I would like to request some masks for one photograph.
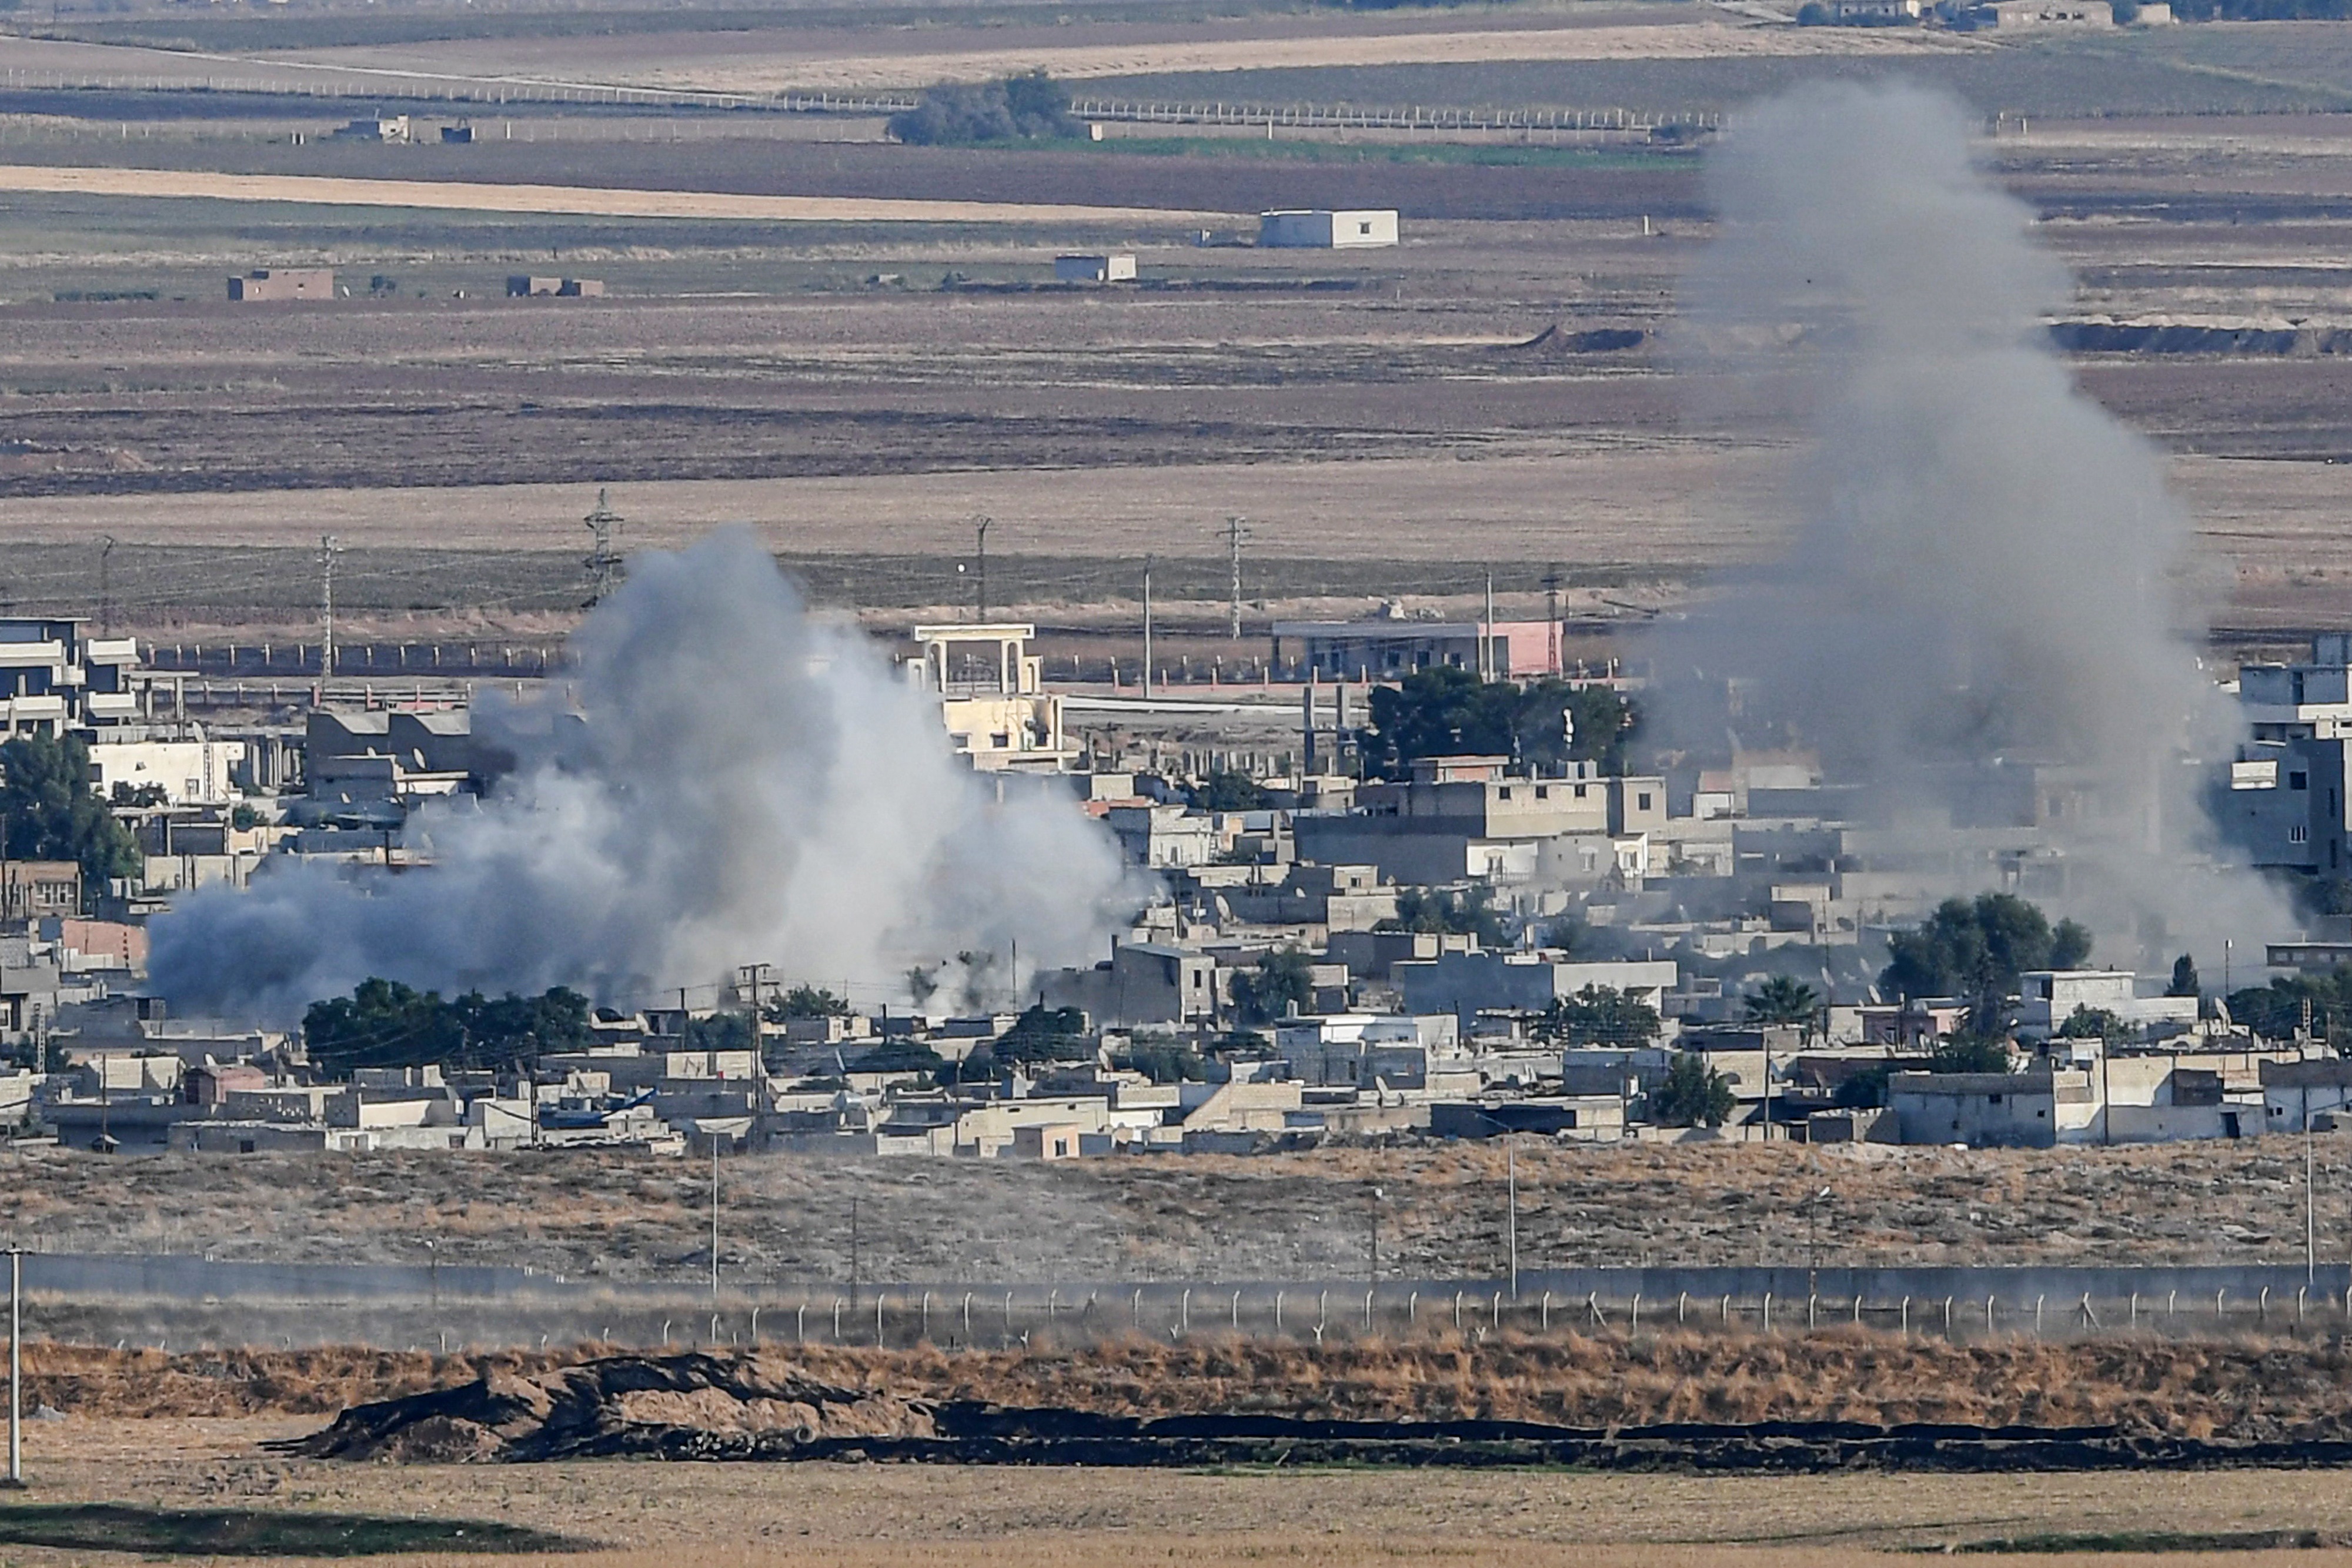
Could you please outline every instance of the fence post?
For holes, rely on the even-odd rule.
[[[1375,1288],[1368,1288],[1365,1302],[1365,1329],[1369,1334],[1374,1328]]]
[[[841,1298],[836,1297],[834,1303],[833,1313],[833,1330],[835,1343],[842,1343],[842,1333],[841,1320],[844,1302]]]
[[[2085,1291],[2083,1294],[2080,1305],[2085,1326],[2096,1331],[2100,1326],[2093,1308],[2089,1292]]]
[[[2044,1297],[2037,1294],[2034,1310],[2034,1333],[2037,1340],[2042,1336]]]
[[[1807,1325],[1809,1333],[1817,1327],[1817,1294],[1809,1293],[1807,1307]]]
[[[1605,1313],[1597,1301],[1597,1291],[1588,1295],[1589,1322],[1595,1325],[1605,1325]]]
[[[1678,1294],[1677,1304],[1677,1325],[1686,1322],[1687,1312],[1688,1293],[1685,1291]]]
[[[1013,1291],[1008,1291],[1004,1294],[1003,1303],[1003,1331],[1004,1339],[1009,1342],[1012,1336]]]
[[[1143,1291],[1139,1288],[1134,1291],[1131,1301],[1131,1326],[1139,1327],[1140,1322],[1140,1305]]]
[[[1549,1325],[1551,1301],[1551,1293],[1548,1291],[1542,1293],[1540,1311],[1541,1314],[1540,1322],[1542,1330],[1548,1333]]]
[[[1945,1335],[1948,1341],[1952,1333],[1953,1324],[1953,1310],[1954,1299],[1948,1293],[1944,1301],[1943,1319]]]
[[[1490,1325],[1498,1333],[1501,1326],[1500,1317],[1502,1309],[1502,1292],[1498,1291],[1494,1293],[1490,1312]]]
[[[1760,1300],[1760,1313],[1759,1317],[1761,1332],[1769,1333],[1772,1294],[1768,1291],[1763,1293]]]
[[[966,1291],[962,1298],[961,1315],[963,1333],[967,1345],[971,1343],[971,1307],[973,1293]]]
[[[882,1347],[886,1343],[885,1314],[885,1306],[887,1300],[887,1291],[877,1291],[876,1303],[877,1347]]]
[[[926,1290],[921,1296],[919,1337],[921,1342],[928,1343],[929,1339],[929,1322],[930,1311],[931,1292]]]
[[[1180,1313],[1179,1323],[1181,1332],[1189,1333],[1189,1303],[1192,1291],[1188,1286],[1182,1292],[1180,1301]]]
[[[2226,1322],[2226,1287],[2217,1289],[2216,1296],[2217,1331]]]
[[[806,1302],[804,1301],[797,1306],[795,1315],[795,1343],[805,1343],[804,1327],[805,1323]]]
[[[1852,1315],[1853,1323],[1858,1327],[1863,1322],[1864,1301],[1858,1290],[1852,1301]]]
[[[1237,1332],[1239,1327],[1241,1291],[1236,1289],[1233,1293],[1232,1298],[1230,1321],[1232,1328]]]
[[[1409,1293],[1407,1319],[1408,1331],[1417,1330],[1418,1322],[1417,1306],[1418,1299],[1418,1291],[1416,1290]]]
[[[1724,1327],[1727,1328],[1730,1322],[1731,1308],[1731,1296],[1727,1293],[1721,1298],[1721,1322]]]
[[[1274,1301],[1274,1318],[1276,1333],[1279,1337],[1284,1332],[1284,1311],[1285,1292],[1277,1289]]]
[[[1638,1333],[1639,1323],[1639,1312],[1642,1298],[1640,1293],[1636,1292],[1632,1299],[1629,1332]]]
[[[2269,1286],[2265,1285],[2260,1291],[2258,1300],[2258,1324],[2266,1325],[2267,1318],[2267,1303],[2270,1291]]]
[[[755,1305],[751,1310],[750,1323],[750,1343],[755,1349],[759,1344],[759,1318],[761,1309]]]
[[[1902,1335],[1906,1341],[1908,1337],[1908,1329],[1910,1297],[1902,1298],[1900,1327]]]
[[[2138,1315],[2138,1302],[2137,1294],[2135,1291],[2129,1297],[2128,1320],[2128,1328],[2136,1333]]]
[[[1989,1335],[1995,1331],[1995,1311],[1996,1300],[1993,1295],[1989,1294],[1986,1301],[1985,1312],[1986,1328]]]

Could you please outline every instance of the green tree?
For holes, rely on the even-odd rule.
[[[2011,1070],[2011,1053],[2008,1041],[1995,1035],[1968,1032],[1937,1042],[1932,1049],[1927,1071],[1937,1073],[2005,1073]]]
[[[1142,1073],[1156,1084],[1206,1082],[1208,1061],[1192,1048],[1172,1042],[1138,1041],[1113,1057],[1113,1066]]]
[[[888,133],[901,142],[918,145],[948,145],[1024,140],[1072,138],[1084,134],[1084,125],[1070,114],[1068,91],[1041,68],[986,84],[940,84],[921,92],[916,108],[890,117]]]
[[[1398,894],[1398,915],[1376,923],[1375,930],[1474,936],[1482,946],[1496,947],[1506,945],[1508,935],[1501,914],[1493,908],[1491,889],[1480,883],[1461,894],[1410,887]]]
[[[1775,976],[1767,979],[1755,993],[1745,998],[1745,1009],[1748,1021],[1767,1025],[1796,1025],[1804,1029],[1809,1038],[1821,1001],[1812,988],[1788,976]]]
[[[1263,953],[1255,969],[1238,970],[1232,978],[1233,1001],[1245,1024],[1268,1024],[1289,1015],[1294,1006],[1302,1012],[1313,1004],[1312,962],[1307,955],[1294,945]]]
[[[1662,1020],[1657,1009],[1631,994],[1610,988],[1588,986],[1572,998],[1556,998],[1544,1013],[1532,1022],[1531,1030],[1538,1040],[1567,1045],[1633,1047],[1650,1044],[1659,1033]]]
[[[315,1001],[306,1011],[303,1036],[312,1061],[327,1072],[344,1075],[355,1068],[437,1065],[458,1068],[493,1066],[546,1051],[581,1049],[593,1039],[587,998],[565,988],[554,988],[536,998],[510,993],[493,1000],[475,990],[452,1000],[377,977],[358,985],[351,997]]]
[[[1570,760],[1594,760],[1604,772],[1622,772],[1625,747],[1638,728],[1638,715],[1625,698],[1605,685],[1575,685],[1551,677],[1527,683],[1481,680],[1475,672],[1441,665],[1409,674],[1395,687],[1377,686],[1370,693],[1368,725],[1358,737],[1368,765],[1386,776],[1401,773],[1421,758],[1451,755],[1511,756],[1530,766],[1557,767]]]
[[[2274,978],[2267,986],[2242,988],[2230,994],[2227,1003],[2231,1019],[2267,1040],[2289,1040],[2305,1026],[2306,1013],[2310,1029],[2319,1038],[2333,1040],[2343,1037],[2346,1023],[2352,1020],[2352,967],[2340,967],[2325,975],[2300,974]]]
[[[2062,1022],[2057,1031],[2058,1037],[2064,1039],[2096,1039],[2105,1041],[2116,1041],[2128,1038],[2130,1030],[2119,1015],[2111,1010],[2078,1005],[2071,1015]]]
[[[793,1019],[850,1016],[853,1009],[847,1001],[824,988],[801,983],[762,1007],[762,1016],[767,1021],[779,1023]]]
[[[756,1049],[751,1023],[742,1013],[729,1009],[706,1016],[689,1018],[685,1028],[684,1042],[686,1049],[693,1051],[745,1051]]]
[[[2179,998],[2201,997],[2201,981],[2191,955],[2183,952],[2176,960],[2166,992],[2166,997]]]
[[[1041,1001],[1024,1011],[1010,1029],[995,1041],[991,1053],[997,1062],[1033,1062],[1083,1060],[1095,1054],[1095,1046],[1087,1037],[1085,1014],[1076,1008],[1046,1009]]]
[[[1649,1093],[1651,1119],[1661,1125],[1687,1127],[1699,1124],[1719,1128],[1736,1107],[1736,1098],[1728,1079],[1696,1052],[1677,1052],[1664,1079]]]
[[[846,1062],[852,1072],[902,1072],[910,1071],[937,1075],[948,1065],[947,1061],[927,1044],[906,1039],[886,1040]]]
[[[2068,919],[2053,927],[2038,906],[2009,894],[1986,894],[1971,901],[1957,898],[1946,900],[1924,924],[1890,939],[1891,961],[1881,975],[1881,988],[1906,999],[1930,997],[1962,997],[1994,1005],[2015,990],[2021,971],[2077,968],[2089,957],[2092,942],[2087,929]]]
[[[1185,790],[1189,804],[1193,810],[1206,811],[1250,811],[1265,810],[1268,804],[1267,791],[1260,783],[1246,774],[1219,770],[1211,772],[1200,784]]]
[[[135,841],[89,787],[90,761],[87,745],[79,738],[38,736],[13,738],[0,745],[0,825],[5,825],[5,855],[8,859],[71,861],[79,864],[88,893],[102,892],[109,879],[134,875],[142,860]]]

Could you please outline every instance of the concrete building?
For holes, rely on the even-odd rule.
[[[82,879],[80,866],[75,862],[11,860],[0,859],[0,921],[11,922],[44,920],[79,915],[82,912]]]
[[[1978,6],[1968,15],[1976,27],[2011,31],[2026,29],[2112,27],[2114,22],[2110,0],[1995,0],[1990,4]]]
[[[334,139],[396,142],[406,142],[413,140],[414,129],[410,115],[374,115],[352,120],[332,133]]]
[[[2015,1022],[2021,1037],[2046,1039],[2057,1033],[2078,1009],[2111,1012],[2134,1030],[2168,1030],[2178,1033],[2196,1024],[2200,998],[2139,995],[2139,977],[2130,971],[2028,971],[2020,976],[2020,1002]]]
[[[2045,1147],[2095,1140],[2100,1107],[2089,1071],[2044,1069],[2013,1073],[1953,1073],[1896,1072],[1888,1079],[1888,1104],[1902,1143],[1963,1145],[1972,1147]]]
[[[2260,1062],[2258,1071],[2263,1103],[2263,1128],[2274,1133],[2302,1133],[2307,1125],[2318,1131],[2341,1126],[2347,1105],[2352,1105],[2352,1060],[2336,1057],[2304,1061]]]
[[[1217,961],[1210,955],[1162,944],[1117,943],[1108,959],[1087,969],[1066,968],[1039,977],[1044,998],[1049,1006],[1077,1008],[1098,1025],[1123,1026],[1214,1019],[1221,1009],[1220,979]]]
[[[86,621],[70,618],[0,618],[0,740],[13,736],[79,734],[86,737],[139,717],[139,696],[133,685],[139,661],[135,640],[89,637]]]
[[[1386,679],[1433,667],[1454,667],[1503,678],[1561,673],[1559,626],[1549,622],[1477,622],[1421,621],[1391,614],[1349,621],[1283,621],[1273,623],[1270,657],[1277,667],[1292,658],[1318,677],[1330,681]]]
[[[1105,283],[1136,280],[1137,276],[1136,258],[1131,253],[1066,255],[1056,256],[1055,264],[1055,281]]]
[[[1678,981],[1678,966],[1672,960],[1573,962],[1553,954],[1474,952],[1443,955],[1433,960],[1395,963],[1391,969],[1410,1014],[1454,1013],[1465,1028],[1480,1012],[1541,1012],[1558,999],[1575,997],[1589,987],[1617,990],[1655,1009]]]
[[[1061,697],[1044,689],[1041,659],[1025,652],[1035,627],[1026,623],[917,625],[913,634],[921,653],[903,665],[911,680],[940,696],[942,718],[954,750],[978,770],[1067,771],[1078,750],[1065,736]]]
[[[2210,805],[2217,822],[2257,867],[2321,876],[2352,875],[2352,790],[2347,790],[2347,746],[2352,746],[2352,633],[2324,633],[2315,638],[2309,664],[2243,666],[2238,682],[2241,711],[2252,738],[2217,782]]]
[[[131,740],[112,738],[102,732],[89,749],[92,787],[100,796],[110,800],[118,789],[133,793],[151,788],[162,789],[164,804],[175,806],[227,804],[236,797],[236,777],[247,763],[247,746],[243,740]]]
[[[227,298],[232,302],[265,302],[332,299],[336,294],[334,273],[331,268],[265,268],[253,270],[241,277],[232,276],[226,282]]]
[[[602,298],[607,293],[605,285],[601,279],[585,279],[538,275],[509,275],[506,280],[506,293],[509,298]]]
[[[1272,248],[1354,248],[1392,246],[1399,243],[1398,213],[1394,210],[1276,210],[1261,214],[1258,245]]]
[[[1425,1018],[1344,1013],[1278,1025],[1275,1030],[1275,1051],[1287,1066],[1287,1076],[1311,1087],[1339,1086],[1369,1090],[1421,1091],[1432,1088],[1433,1075],[1456,1079],[1455,1092],[1475,1092],[1481,1083],[1475,1067],[1458,1051],[1458,1022],[1450,1013]]]

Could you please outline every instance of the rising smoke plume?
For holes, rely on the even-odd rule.
[[[151,970],[157,988],[175,1000],[247,1016],[286,1018],[373,975],[445,991],[533,992],[562,984],[625,1005],[656,1001],[665,988],[708,985],[743,963],[766,962],[785,980],[887,992],[909,965],[973,951],[995,956],[995,994],[1016,995],[1019,980],[1003,967],[1017,945],[1023,970],[1093,956],[1122,884],[1111,841],[1063,798],[1016,794],[1002,803],[951,758],[934,706],[899,680],[858,631],[812,620],[796,591],[748,531],[728,531],[681,552],[635,557],[627,583],[588,617],[570,643],[576,671],[537,701],[478,706],[476,733],[514,753],[518,764],[488,799],[430,805],[411,819],[407,841],[433,863],[403,875],[361,874],[315,863],[275,864],[246,891],[205,890],[154,923]]]
[[[1942,818],[1917,846],[1927,858],[1947,850],[1958,892],[1990,885],[1994,863],[1953,830],[2011,821],[2039,778],[2065,786],[2044,840],[2060,851],[2048,901],[2095,924],[2109,958],[2130,962],[2134,937],[2154,944],[2210,931],[2217,961],[2221,918],[2265,918],[2276,905],[2253,879],[2207,865],[2207,822],[2196,804],[2205,758],[2227,747],[2236,719],[2197,659],[2198,607],[2183,602],[2192,526],[2164,484],[2160,454],[2078,390],[2048,343],[2044,319],[2072,296],[2068,273],[2031,238],[2032,214],[1974,166],[1971,116],[1957,103],[1912,87],[1822,86],[1805,89],[1741,114],[1708,166],[1721,231],[1685,300],[1693,378],[1795,423],[1806,437],[1787,498],[1798,526],[1785,558],[1659,641],[1660,676],[1744,677],[1733,711],[1663,700],[1667,736],[1719,753],[1727,729],[1750,748],[1787,740],[1819,751],[1828,778],[1873,786],[1882,822]]]

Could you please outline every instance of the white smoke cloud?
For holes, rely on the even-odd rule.
[[[902,683],[859,632],[812,620],[794,588],[749,532],[729,530],[681,552],[635,557],[627,583],[587,618],[571,643],[577,671],[534,703],[480,705],[475,729],[516,753],[519,764],[487,800],[431,805],[412,818],[407,841],[430,856],[429,867],[387,877],[312,863],[276,865],[244,892],[207,889],[153,923],[151,970],[156,988],[178,1001],[250,1016],[286,1017],[374,975],[442,991],[535,992],[562,984],[622,1003],[656,1002],[663,988],[710,983],[742,963],[769,962],[783,978],[835,987],[851,979],[866,998],[914,964],[976,949],[1034,967],[1092,959],[1123,892],[1116,845],[1068,800],[1022,789],[1003,801],[951,757],[931,698]]]
[[[1784,736],[1818,749],[1831,778],[1871,784],[1896,819],[1923,806],[1985,821],[1988,799],[2039,764],[2081,789],[2046,834],[2065,857],[2059,904],[2113,936],[2219,940],[2230,921],[2265,922],[2278,906],[2254,878],[2213,868],[2189,755],[2215,756],[2235,731],[2235,716],[2197,661],[2198,607],[2184,603],[2191,521],[2166,487],[2160,453],[2078,390],[2048,343],[2043,321],[2072,296],[2067,272],[2031,237],[2032,214],[1980,173],[1970,155],[1972,116],[1955,101],[1907,86],[1817,85],[1742,113],[1708,165],[1722,234],[1688,287],[1685,311],[1695,365],[1747,408],[1790,419],[1806,437],[1788,498],[1799,526],[1786,557],[1657,644],[1661,676],[1746,676],[1756,693],[1745,716],[1666,706],[1663,728],[1676,739],[1720,745],[1727,722],[1750,747]],[[2128,963],[2128,941],[2102,950]]]

